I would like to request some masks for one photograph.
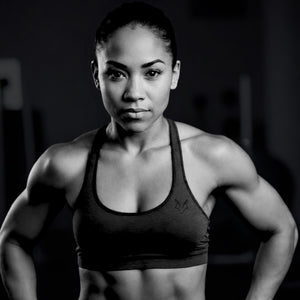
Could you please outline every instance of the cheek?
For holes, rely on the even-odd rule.
[[[167,105],[169,99],[170,91],[170,86],[171,82],[169,77],[168,77],[163,80],[159,82],[155,87],[154,85],[150,91],[152,100],[155,100],[161,104],[161,106]]]
[[[114,115],[114,113],[116,109],[116,93],[115,89],[113,89],[106,85],[100,85],[101,96],[103,105],[105,109],[110,115]]]
[[[100,86],[101,94],[104,102],[109,102],[113,103],[117,101],[122,97],[123,89],[121,85],[106,83],[101,83]]]

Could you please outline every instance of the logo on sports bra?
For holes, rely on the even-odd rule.
[[[175,200],[176,204],[175,205],[175,209],[177,209],[181,214],[185,212],[188,208],[188,200],[186,199],[183,203],[179,201],[176,198]]]

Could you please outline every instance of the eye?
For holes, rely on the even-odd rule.
[[[126,76],[121,72],[121,71],[109,69],[110,70],[107,70],[106,74],[109,79],[113,81],[118,81],[122,79],[122,78]]]
[[[146,72],[146,77],[150,78],[148,79],[153,79],[159,76],[162,72],[161,70],[151,70],[153,69],[149,70]]]

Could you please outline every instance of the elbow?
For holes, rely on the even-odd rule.
[[[295,223],[295,221],[292,229],[293,233],[294,246],[294,250],[296,247],[298,242],[298,238],[299,236],[297,227]]]
[[[298,233],[298,229],[295,220],[291,217],[290,216],[289,221],[285,227],[286,236],[289,238],[292,249],[295,250],[296,247],[298,242],[298,238],[299,234]]]
[[[5,248],[6,248],[6,246],[8,239],[8,235],[6,231],[1,228],[0,233],[0,255],[1,257],[3,253]]]
[[[2,230],[1,228],[0,235],[0,257],[10,248],[9,245],[13,245],[23,249],[24,251],[29,252],[27,253],[32,252],[33,248],[33,243],[15,232],[11,232],[8,230]]]
[[[5,235],[3,230],[1,227],[0,234],[0,252],[1,254],[5,241]]]
[[[298,242],[298,238],[299,234],[298,233],[298,229],[295,221],[291,215],[283,221],[277,224],[278,225],[277,229],[273,232],[274,235],[279,237],[282,241],[284,243],[289,246],[291,251],[294,252]]]
[[[1,228],[0,235],[0,270],[2,267],[2,261],[5,254],[6,245],[6,241],[7,241],[6,235],[2,229]]]

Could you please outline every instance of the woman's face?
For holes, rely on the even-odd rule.
[[[146,129],[161,117],[168,104],[170,90],[176,88],[179,75],[180,67],[179,60],[172,69],[172,56],[167,50],[165,42],[159,38],[147,27],[137,25],[133,26],[128,25],[117,30],[109,39],[97,54],[97,64],[93,64],[93,72],[96,85],[100,88],[104,105],[111,118],[122,127],[126,130],[138,132]]]

